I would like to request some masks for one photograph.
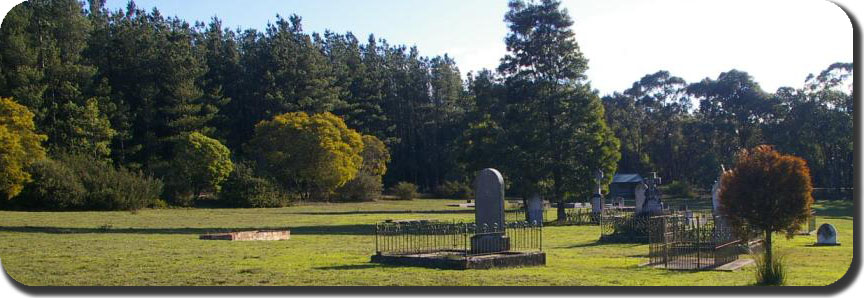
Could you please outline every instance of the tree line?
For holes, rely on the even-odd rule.
[[[750,75],[740,71],[725,72],[717,79],[690,84],[663,71],[647,76],[625,91],[601,98],[585,74],[589,60],[582,55],[571,28],[573,22],[558,1],[511,1],[505,22],[511,30],[505,40],[509,51],[497,69],[468,73],[464,81],[455,60],[448,56],[423,57],[415,46],[393,45],[371,34],[363,41],[351,33],[306,33],[300,16],[278,17],[264,29],[225,29],[219,19],[193,23],[138,8],[131,0],[125,10],[109,11],[102,0],[32,0],[15,7],[4,19],[0,33],[0,94],[31,111],[36,133],[46,136],[47,156],[76,155],[165,181],[167,191],[177,184],[194,185],[199,195],[205,187],[188,179],[175,183],[171,177],[191,176],[188,165],[198,165],[188,148],[210,157],[229,156],[232,166],[216,166],[222,173],[212,180],[256,190],[265,203],[291,183],[294,195],[309,197],[326,180],[328,199],[333,188],[346,187],[363,167],[372,182],[352,185],[372,191],[398,182],[412,182],[425,191],[467,188],[474,172],[488,166],[502,169],[510,182],[508,192],[523,196],[538,194],[554,200],[581,199],[588,196],[594,171],[659,171],[664,177],[702,185],[715,179],[720,164],[730,164],[736,149],[766,143],[809,160],[816,186],[850,186],[852,177],[852,89],[842,89],[851,75],[851,64],[837,63],[799,89],[783,88],[772,94],[762,91]],[[298,168],[273,169],[272,154],[262,152],[262,130],[278,121],[300,125],[319,140],[339,139],[350,145],[338,147],[349,169],[341,178],[318,175],[296,176]],[[376,157],[372,164],[350,159],[363,155]],[[284,139],[278,151],[297,144]],[[235,188],[233,198],[243,199],[243,192]],[[313,123],[331,123],[330,130]],[[293,165],[287,158],[280,165]]]
[[[820,73],[802,78],[803,84],[800,88],[782,87],[773,93],[763,91],[753,77],[743,71],[733,70],[722,73],[715,79],[708,78],[691,84],[665,71],[647,75],[635,83],[627,90],[604,97],[607,121],[614,129],[622,144],[622,157],[618,167],[623,171],[644,173],[655,170],[670,179],[705,186],[715,180],[722,164],[728,167],[733,163],[737,150],[768,144],[780,151],[804,158],[810,168],[814,186],[828,188],[848,188],[853,186],[853,155],[854,151],[853,128],[852,63],[835,63]]]

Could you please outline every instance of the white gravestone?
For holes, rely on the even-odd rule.
[[[831,224],[822,224],[817,231],[817,241],[816,246],[836,246],[841,244],[837,240],[837,231],[835,227]]]
[[[641,182],[636,185],[634,192],[635,196],[635,210],[636,214],[640,214],[645,201],[645,193],[647,189],[647,186],[643,183]]]
[[[598,213],[602,212],[605,204],[604,199],[602,195],[602,187],[601,183],[604,176],[603,171],[598,169],[595,173],[596,192],[592,196],[591,200],[592,210],[593,213]]]
[[[504,199],[504,184],[503,177],[499,171],[491,168],[488,168],[480,171],[474,181],[475,199],[475,222],[477,226],[477,230],[476,235],[471,238],[471,249],[473,253],[486,253],[508,251],[510,246],[509,239],[505,234]]]
[[[726,222],[725,217],[721,214],[720,209],[720,201],[719,197],[722,178],[726,171],[724,166],[721,164],[721,170],[720,174],[716,180],[712,187],[712,214],[714,217],[716,224],[722,226],[726,226]]]

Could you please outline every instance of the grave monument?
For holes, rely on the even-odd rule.
[[[480,171],[474,181],[475,195],[475,222],[478,228],[478,233],[471,238],[471,250],[475,253],[481,253],[505,251],[509,250],[509,238],[505,235],[504,194],[504,184],[503,177],[498,170],[488,168]]]

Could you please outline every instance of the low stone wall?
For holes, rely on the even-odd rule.
[[[241,241],[262,241],[285,240],[290,239],[290,231],[286,230],[280,231],[246,231],[225,233],[200,235],[199,239],[204,240],[218,240]]]

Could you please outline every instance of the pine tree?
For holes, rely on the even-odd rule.
[[[599,169],[608,174],[604,185],[610,182],[620,155],[618,151],[619,143],[605,123],[603,108],[597,95],[585,81],[588,60],[582,55],[570,26],[574,25],[565,9],[560,8],[560,2],[552,0],[533,2],[514,0],[509,3],[510,11],[504,16],[510,30],[506,40],[508,54],[503,58],[499,71],[505,74],[508,87],[508,115],[504,123],[505,131],[518,137],[508,138],[514,143],[508,159],[520,169],[510,174],[519,191],[526,195],[537,193],[545,193],[558,202],[565,202],[565,195],[577,198],[587,198],[590,194],[592,173]],[[558,215],[559,221],[565,218],[563,204],[559,204]]]

